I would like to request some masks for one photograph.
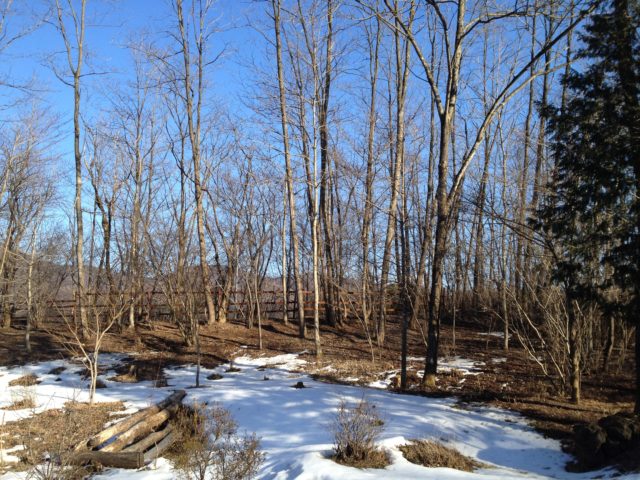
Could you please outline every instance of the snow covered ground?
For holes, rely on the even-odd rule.
[[[546,439],[529,427],[523,418],[508,411],[482,406],[463,409],[453,399],[435,399],[394,393],[378,389],[320,383],[301,373],[291,373],[290,369],[299,369],[303,361],[293,354],[259,358],[241,357],[235,359],[234,366],[242,370],[236,373],[225,373],[226,366],[202,371],[204,388],[193,389],[195,368],[190,365],[166,370],[169,387],[153,388],[150,382],[126,384],[109,381],[110,371],[101,376],[108,387],[97,391],[97,401],[123,400],[130,411],[142,408],[167,396],[170,389],[187,388],[186,402],[219,402],[231,410],[242,431],[257,432],[267,456],[258,478],[279,480],[292,479],[310,480],[421,479],[455,480],[464,479],[529,479],[552,478],[575,480],[612,477],[615,472],[605,471],[576,474],[565,472],[564,465],[571,458],[562,452],[557,441]],[[393,463],[385,469],[360,470],[339,465],[327,458],[331,454],[332,440],[329,428],[341,401],[354,404],[364,398],[377,406],[386,425],[379,445],[388,451]],[[35,411],[59,407],[69,400],[86,401],[86,381],[80,379],[80,366],[64,361],[51,361],[12,369],[0,368],[0,409],[12,403],[12,390],[21,387],[9,387],[8,382],[28,373],[35,373],[42,382],[32,388],[38,405]],[[442,468],[431,469],[411,464],[403,458],[396,446],[417,438],[431,439],[445,443],[491,467],[471,473]],[[161,459],[141,471],[111,469],[95,477],[99,479],[166,480],[177,477],[168,461]],[[0,410],[0,421],[11,421],[31,414],[32,410],[12,411]],[[100,363],[114,366],[120,358],[115,355],[105,355]],[[24,479],[26,474],[6,473],[0,480]],[[60,366],[68,367],[61,375],[47,374],[51,369]],[[223,375],[219,380],[205,380],[213,372]],[[309,388],[295,389],[291,386],[301,380]],[[640,478],[640,475],[626,475],[625,479]]]

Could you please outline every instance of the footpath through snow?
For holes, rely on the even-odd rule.
[[[97,391],[97,402],[122,400],[131,412],[164,398],[171,389],[187,389],[186,403],[218,402],[230,410],[242,431],[256,432],[267,457],[258,477],[262,479],[339,480],[415,479],[420,480],[497,479],[538,479],[547,478],[576,480],[613,477],[616,473],[609,470],[576,475],[563,469],[570,457],[561,451],[559,442],[545,438],[529,427],[521,416],[504,410],[481,406],[461,409],[454,398],[436,399],[394,393],[378,389],[316,382],[304,374],[289,372],[305,363],[294,354],[260,358],[238,357],[232,365],[240,369],[238,373],[226,373],[228,365],[202,371],[202,388],[193,390],[195,367],[191,365],[165,370],[169,387],[153,388],[150,382],[126,384],[106,380],[114,373],[108,370],[101,378],[108,387]],[[341,402],[355,404],[364,398],[377,407],[386,425],[379,444],[388,451],[393,464],[384,469],[357,469],[340,465],[327,458],[332,449],[331,423]],[[37,404],[36,412],[60,407],[69,400],[87,401],[86,380],[80,379],[81,367],[66,361],[51,361],[12,369],[0,368],[0,408],[10,405],[12,400],[10,381],[28,373],[36,374],[42,382],[34,387]],[[397,447],[411,439],[432,439],[454,447],[464,454],[491,466],[471,473],[441,468],[425,468],[406,461]],[[125,480],[169,480],[177,477],[169,461],[161,459],[141,471],[111,469],[93,477],[97,479]],[[33,410],[0,411],[0,420],[6,422],[29,416]],[[104,354],[100,365],[115,366],[122,357]],[[0,480],[25,479],[26,473],[8,473],[0,476]],[[64,366],[68,369],[60,375],[47,374],[51,368]],[[213,372],[224,376],[218,380],[205,379]],[[296,389],[291,386],[301,380],[308,388]],[[640,479],[640,475],[625,475],[624,479]]]

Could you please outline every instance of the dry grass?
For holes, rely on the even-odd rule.
[[[12,388],[9,392],[12,403],[3,410],[13,410],[32,409],[37,406],[37,396],[34,386],[20,386]]]
[[[385,451],[379,449],[375,449],[370,451],[367,456],[361,459],[338,457],[335,455],[331,458],[339,464],[351,467],[363,469],[369,468],[374,469],[382,469],[390,465],[389,459]]]
[[[34,374],[28,374],[13,380],[8,383],[10,387],[14,386],[18,386],[27,387],[36,385],[40,383],[37,376]]]
[[[448,468],[464,471],[471,472],[478,468],[483,467],[483,464],[463,455],[455,449],[448,447],[436,442],[424,440],[415,440],[408,444],[400,447],[400,449],[406,459],[412,463],[428,467],[435,468],[439,467]]]
[[[14,469],[25,470],[42,463],[46,456],[56,457],[56,461],[64,463],[64,458],[72,451],[75,446],[101,430],[105,423],[113,419],[110,414],[124,409],[123,403],[119,402],[94,404],[93,406],[83,403],[68,402],[63,409],[52,409],[19,421],[7,423],[0,428],[0,435],[3,439],[5,449],[24,444],[25,449],[17,453],[22,462],[12,465]]]
[[[32,409],[36,407],[35,399],[28,397],[13,401],[11,405],[3,408],[3,410],[12,411],[17,410],[28,409]]]

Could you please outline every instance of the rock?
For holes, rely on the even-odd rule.
[[[620,454],[626,450],[626,446],[625,442],[607,438],[606,442],[601,446],[601,452],[606,464],[610,464],[612,460],[616,458]]]
[[[631,441],[636,436],[640,430],[640,420],[634,415],[616,414],[611,416],[605,417],[598,421],[598,425],[605,430],[608,440],[625,443]]]
[[[574,430],[574,445],[575,455],[583,468],[594,468],[619,463],[640,445],[640,417],[636,415],[627,413],[619,413],[614,415],[601,418],[598,422],[584,425],[575,425]]]
[[[209,380],[218,380],[223,378],[223,376],[219,374],[215,373],[211,373],[207,378]]]
[[[587,467],[597,466],[604,459],[604,455],[602,451],[602,447],[605,443],[607,439],[607,435],[605,430],[597,424],[590,423],[577,425],[573,428],[574,437],[575,455],[580,463]]]
[[[300,389],[307,388],[302,381],[298,381],[295,385],[292,386],[292,388]]]

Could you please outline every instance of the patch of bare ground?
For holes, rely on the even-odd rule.
[[[398,447],[403,455],[409,462],[431,468],[449,468],[468,472],[472,472],[476,469],[486,467],[486,465],[462,454],[453,448],[449,447],[437,442],[424,440],[412,440],[411,443]]]
[[[168,365],[162,358],[137,358],[135,359],[125,359],[116,369],[116,375],[109,378],[108,380],[124,383],[135,383],[145,381],[151,381],[153,386],[158,388],[167,386],[167,380],[163,369]]]
[[[0,330],[0,365],[5,366],[16,366],[23,365],[27,363],[63,358],[67,356],[67,351],[60,342],[59,338],[44,330],[35,330],[30,333],[31,352],[26,351],[24,339],[25,329],[13,327],[12,328]]]
[[[310,371],[311,375],[315,380],[329,383],[346,384],[367,385],[385,375],[385,372],[392,370],[397,366],[390,360],[384,359],[373,361],[369,358],[363,359],[352,359],[354,358],[340,359],[336,358],[328,359],[324,356],[322,361],[314,363]]]
[[[49,457],[52,461],[64,464],[64,460],[73,450],[76,445],[103,429],[106,422],[115,419],[112,414],[125,409],[121,402],[89,404],[73,402],[68,402],[63,409],[51,409],[22,420],[6,423],[0,427],[0,436],[2,440],[3,448],[8,449],[21,444],[25,448],[13,454],[20,458],[20,463],[10,465],[13,470],[26,470],[42,463]],[[82,478],[87,472],[83,470],[72,470],[70,477]]]

